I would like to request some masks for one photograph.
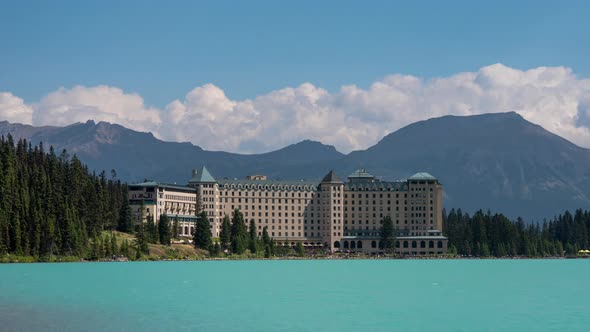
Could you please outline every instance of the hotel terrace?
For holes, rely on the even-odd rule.
[[[275,241],[294,245],[298,242],[309,248],[324,248],[331,251],[360,252],[371,254],[379,253],[380,230],[384,217],[390,216],[397,231],[396,242],[396,252],[405,255],[420,255],[443,254],[447,252],[447,238],[442,235],[442,186],[435,177],[427,173],[418,173],[403,181],[388,182],[377,179],[362,168],[348,176],[348,182],[342,182],[332,170],[320,181],[283,181],[269,180],[263,175],[248,176],[244,179],[215,179],[206,168],[193,170],[193,175],[187,186],[154,182],[146,182],[129,185],[129,200],[137,214],[143,202],[147,221],[157,222],[161,213],[178,222],[182,236],[191,236],[195,226],[197,206],[208,214],[213,237],[218,237],[224,215],[231,216],[234,210],[238,209],[243,213],[245,221],[255,220],[258,234],[261,236],[264,226]]]

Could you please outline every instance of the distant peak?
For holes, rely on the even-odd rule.
[[[326,146],[326,145],[318,141],[310,140],[311,139],[306,139],[292,145],[319,145]]]
[[[432,120],[450,118],[478,119],[487,118],[511,118],[524,119],[520,114],[515,111],[510,111],[506,112],[501,112],[487,113],[467,115],[447,115],[439,117],[434,117],[427,120]]]

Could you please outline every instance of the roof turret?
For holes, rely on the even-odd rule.
[[[424,172],[420,172],[411,176],[408,180],[437,180],[435,177],[428,173]]]
[[[339,183],[339,184],[343,183],[337,176],[335,172],[332,170],[322,179],[321,183]]]
[[[215,183],[216,181],[215,179],[210,173],[205,166],[203,166],[199,169],[194,169],[193,171],[193,175],[189,183]]]

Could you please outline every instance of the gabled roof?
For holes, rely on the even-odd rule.
[[[435,177],[428,173],[424,172],[420,172],[411,176],[408,180],[437,180]]]
[[[205,166],[203,166],[199,169],[194,169],[193,172],[193,176],[189,183],[215,183],[216,181],[215,179],[210,173]]]
[[[337,176],[333,170],[332,170],[322,179],[321,183],[343,183]]]

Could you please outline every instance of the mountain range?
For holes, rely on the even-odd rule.
[[[42,142],[46,146],[52,145],[58,152],[65,148],[70,154],[75,154],[92,169],[97,171],[114,169],[118,177],[129,182],[152,179],[164,182],[186,183],[193,168],[205,165],[214,176],[238,178],[253,174],[264,174],[273,179],[319,179],[331,169],[344,178],[358,168],[364,168],[379,178],[385,180],[403,179],[417,172],[428,172],[437,177],[444,187],[444,206],[448,209],[455,207],[471,212],[481,209],[501,212],[511,217],[521,216],[528,221],[539,221],[569,209],[590,207],[590,150],[578,146],[524,119],[515,112],[466,116],[444,116],[414,123],[385,136],[381,141],[365,150],[342,154],[332,146],[313,141],[306,140],[272,152],[250,155],[205,150],[190,143],[165,142],[156,138],[150,133],[137,132],[116,124],[89,121],[62,127],[45,126],[41,127],[0,122],[0,136],[10,134],[16,139],[24,138],[35,144]]]

